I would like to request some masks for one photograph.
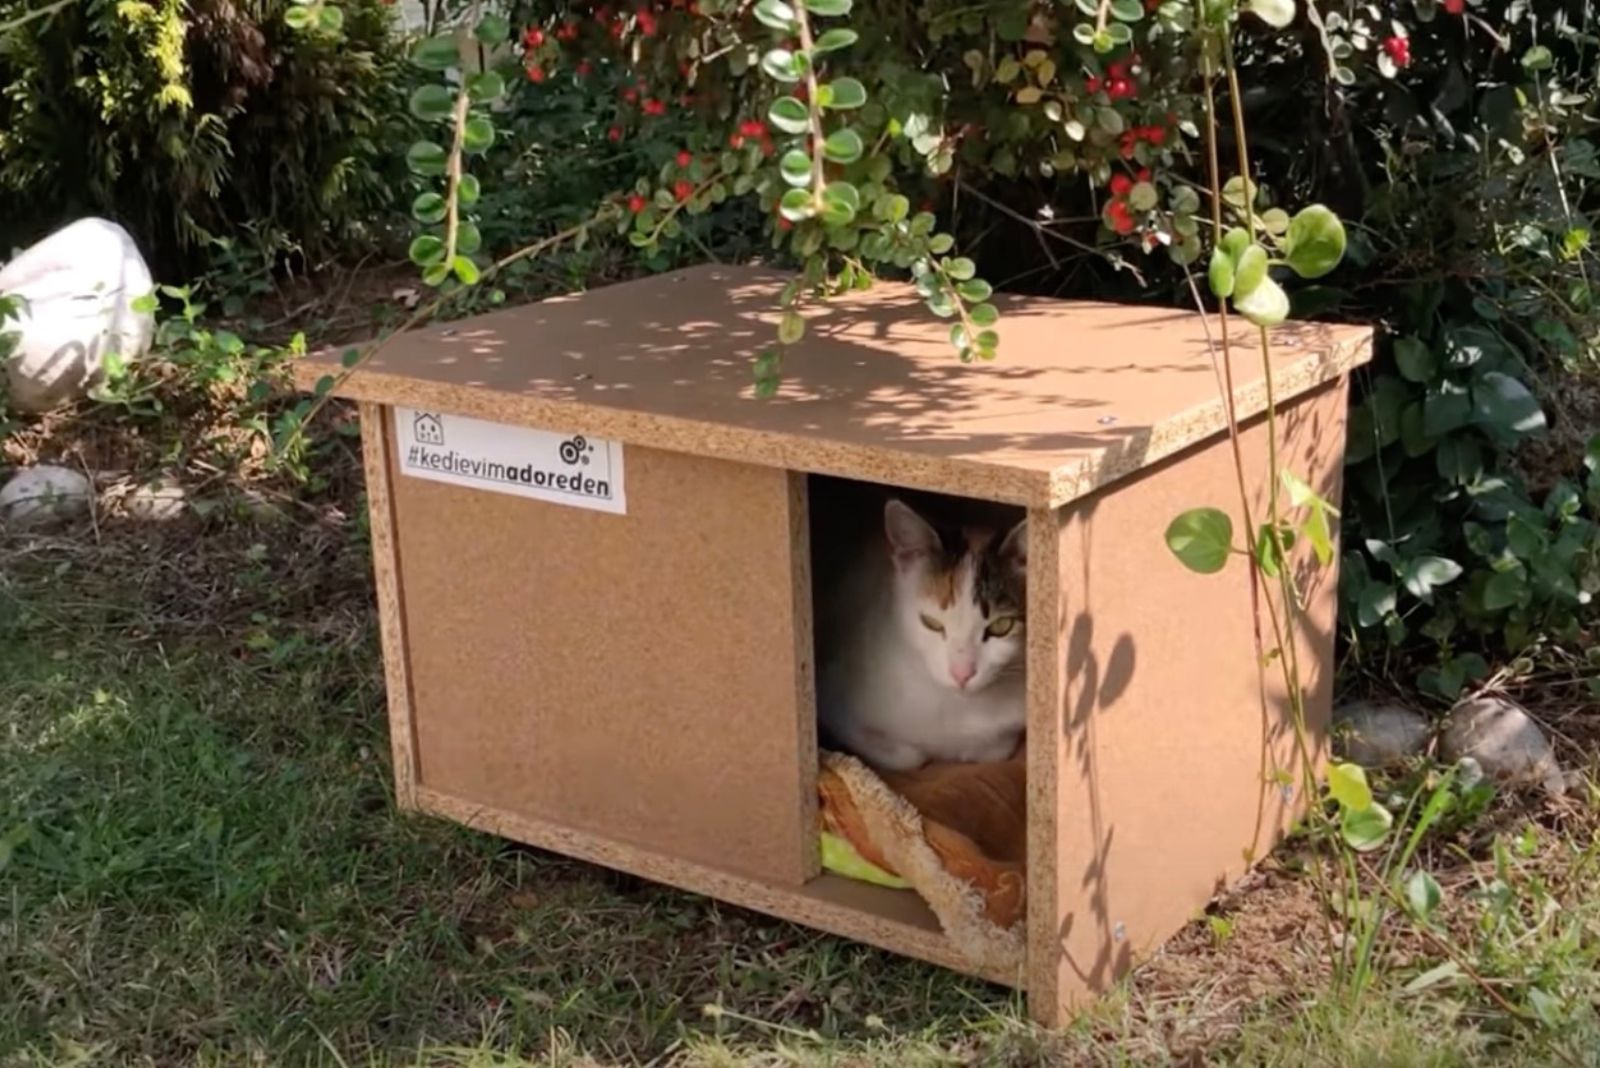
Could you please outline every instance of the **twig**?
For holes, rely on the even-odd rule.
[[[55,0],[53,2],[8,22],[0,23],[0,35],[4,35],[21,27],[32,21],[52,15],[76,2],[76,0]]]

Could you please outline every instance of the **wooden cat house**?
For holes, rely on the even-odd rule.
[[[705,266],[431,327],[395,339],[337,390],[359,403],[399,804],[1026,990],[1033,1015],[1052,1025],[1160,945],[1273,843],[1304,800],[1274,772],[1295,767],[1293,729],[1276,667],[1257,666],[1247,566],[1241,557],[1211,577],[1187,572],[1163,542],[1168,522],[1188,508],[1210,504],[1237,516],[1239,498],[1214,350],[1215,320],[1157,307],[1002,298],[999,359],[963,365],[910,286],[883,283],[814,311],[806,338],[788,353],[778,395],[756,399],[750,364],[773,335],[780,273]],[[1016,965],[1002,968],[962,952],[919,894],[825,872],[820,861],[808,484],[823,475],[1018,505],[1027,512],[1026,918]],[[1336,500],[1345,440],[1348,371],[1370,358],[1369,329],[1293,323],[1272,332],[1281,461]],[[1301,648],[1310,729],[1319,753],[1330,709],[1336,572],[1309,571]],[[1254,330],[1235,329],[1233,369],[1245,468],[1259,518],[1266,495],[1266,389]],[[297,374],[306,389],[339,366],[336,351],[303,360]]]

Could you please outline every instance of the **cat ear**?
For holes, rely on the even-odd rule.
[[[940,542],[936,531],[910,507],[898,499],[891,499],[886,503],[884,515],[886,532],[896,567],[903,567],[923,555],[933,556],[939,550]]]
[[[1001,560],[1019,574],[1025,574],[1027,562],[1027,520],[1025,519],[1016,524],[1006,536],[1001,545],[998,554]]]

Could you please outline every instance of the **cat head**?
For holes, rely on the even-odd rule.
[[[895,569],[896,618],[911,646],[919,652],[932,676],[946,687],[970,693],[980,691],[1004,673],[1020,670],[1023,664],[1026,554],[1025,519],[1004,533],[984,528],[968,528],[944,537],[916,511],[897,499],[885,504],[885,529]]]

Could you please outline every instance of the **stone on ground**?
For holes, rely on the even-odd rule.
[[[1447,717],[1440,740],[1441,757],[1452,763],[1467,757],[1474,760],[1489,778],[1506,785],[1539,785],[1552,794],[1563,794],[1567,785],[1550,742],[1535,720],[1518,704],[1501,696],[1480,696],[1459,702]]]
[[[25,301],[19,317],[0,324],[0,334],[10,338],[11,353],[5,364],[10,403],[21,410],[37,412],[80,399],[101,379],[108,354],[115,353],[125,363],[134,362],[148,352],[154,333],[154,313],[135,310],[133,302],[152,293],[154,284],[148,268],[128,231],[108,220],[91,217],[78,220],[28,248],[0,269],[0,296],[19,297]]]
[[[0,488],[0,522],[15,527],[37,526],[55,520],[75,517],[88,511],[91,493],[90,481],[82,474],[67,468],[47,465],[39,465],[20,471]]]
[[[1423,751],[1428,741],[1430,730],[1427,720],[1418,712],[1399,704],[1373,701],[1361,701],[1336,708],[1333,714],[1333,743],[1336,751],[1345,759],[1367,768],[1381,768],[1399,764]]]

